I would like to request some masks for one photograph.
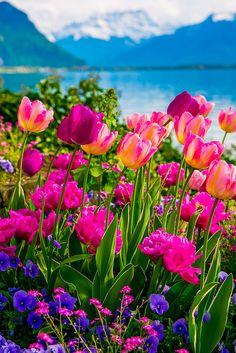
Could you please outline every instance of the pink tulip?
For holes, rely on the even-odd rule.
[[[75,230],[77,234],[79,240],[88,247],[88,251],[93,254],[96,254],[97,249],[104,235],[106,226],[106,209],[101,209],[101,207],[98,211],[96,206],[89,207],[85,207],[83,210],[82,215],[78,222],[75,226]],[[121,249],[122,243],[122,239],[118,231],[116,238],[116,247],[115,252],[118,253]],[[110,224],[114,218],[113,212],[110,212],[109,219]]]
[[[143,124],[144,125],[139,126],[137,125],[136,129],[133,131],[138,134],[142,140],[146,139],[150,141],[151,141],[153,147],[157,149],[159,148],[163,140],[167,133],[167,129],[164,127],[162,127],[156,123],[153,123],[149,121],[148,121]]]
[[[121,162],[127,167],[132,169],[136,169],[141,167],[147,163],[151,157],[156,151],[156,148],[152,146],[152,142],[147,139],[142,139],[138,134],[129,132],[122,138],[119,144],[117,151],[117,155]]]
[[[86,144],[82,145],[82,149],[89,154],[98,155],[100,155],[106,152],[110,149],[116,138],[118,134],[118,132],[117,131],[111,132],[107,125],[104,123],[98,123],[98,134],[96,140],[90,144]]]
[[[190,133],[192,133],[199,136],[203,138],[206,134],[210,126],[212,121],[211,120],[199,115],[194,117],[191,113],[187,112],[185,112],[180,116],[175,116],[174,123],[174,128],[176,137],[179,143],[184,144],[187,136]]]
[[[98,113],[91,110],[90,108],[80,104],[77,105],[72,107],[70,111],[69,116],[64,118],[58,128],[57,133],[57,137],[64,142],[69,144],[73,144],[71,143],[82,145],[89,144],[95,141],[97,137],[98,133],[98,124],[103,117],[103,113]]]
[[[24,173],[31,177],[40,171],[43,165],[43,158],[44,158],[43,154],[40,153],[40,151],[34,148],[27,148],[24,152],[23,157],[22,168]]]
[[[205,176],[201,171],[195,169],[188,183],[188,187],[194,190],[200,190],[200,189],[204,182],[206,178],[206,174]]]
[[[14,235],[15,233],[15,229],[11,220],[7,218],[0,218],[0,244],[4,244],[9,242]]]
[[[64,154],[60,154],[57,158],[53,160],[53,165],[58,169],[63,170],[67,170],[72,157],[72,154],[66,153]],[[76,151],[74,159],[72,163],[71,170],[73,170],[77,169],[83,165],[85,165],[89,162],[87,160],[83,158],[83,152],[79,151]]]
[[[161,176],[163,184],[165,187],[169,187],[175,185],[176,185],[180,164],[176,162],[171,162],[173,163],[160,164],[158,167],[158,174]],[[181,182],[184,176],[184,170],[182,167],[180,174],[180,180]]]
[[[38,101],[38,100],[31,102],[29,98],[24,96],[19,107],[18,112],[18,123],[20,127],[29,132],[41,132],[45,130],[53,119],[53,111],[49,110],[46,109],[42,102]]]
[[[186,163],[190,165],[193,168],[201,169],[205,169],[209,167],[209,166],[213,160],[219,160],[224,150],[224,145],[217,141],[205,142],[202,138],[198,136],[193,134],[189,134],[186,139],[184,146],[184,156]]]
[[[204,96],[202,95],[198,95],[194,96],[194,98],[198,103],[199,105],[199,113],[197,114],[204,116],[204,117],[208,116],[213,109],[214,109],[215,105],[216,104],[212,102],[208,102]]]
[[[173,117],[177,116],[181,116],[184,112],[189,112],[194,116],[195,116],[200,113],[199,112],[200,108],[198,103],[196,99],[189,94],[188,92],[184,91],[175,97],[174,99],[169,105],[167,109],[167,114],[171,115]]]
[[[171,131],[173,127],[173,123],[172,118],[171,116],[164,112],[153,112],[151,116],[151,121],[152,123],[156,123],[161,126],[166,128],[166,135],[163,137],[165,138],[169,136]]]
[[[208,174],[206,180],[206,189],[209,194],[216,198],[225,200],[226,199],[232,199],[236,194],[236,167],[233,165],[228,163],[223,160],[218,161],[213,161],[210,166],[208,170]]]
[[[236,132],[236,111],[233,111],[233,109],[231,106],[228,110],[228,111],[221,110],[219,115],[218,117],[218,121],[221,129],[226,132],[229,133]]]
[[[116,201],[117,204],[123,206],[128,203],[130,202],[133,192],[134,188],[134,184],[132,183],[124,182],[126,183],[120,183],[118,184],[116,190],[115,188],[114,194]]]
[[[143,114],[143,115],[137,112],[132,115],[128,115],[126,118],[127,126],[129,130],[134,129],[138,126],[136,125],[141,125],[145,123],[146,121],[150,121],[150,115],[148,114]]]

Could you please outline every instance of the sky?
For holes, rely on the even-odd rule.
[[[121,11],[129,9],[145,9],[153,19],[161,26],[170,25],[175,28],[181,25],[196,23],[201,21],[207,17],[210,13],[221,13],[236,12],[236,0],[7,0],[11,3],[27,13],[30,18],[43,33],[48,34],[60,30],[66,24],[73,22],[78,22],[86,19],[90,16],[94,14],[116,11]]]

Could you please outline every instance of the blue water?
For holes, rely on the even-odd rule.
[[[205,95],[207,99],[215,102],[216,106],[214,111],[211,115],[213,122],[208,134],[208,139],[222,139],[223,133],[218,127],[217,116],[221,109],[226,109],[230,106],[236,107],[236,70],[231,69],[221,70],[182,70],[160,71],[107,71],[99,72],[100,80],[100,85],[105,88],[113,87],[116,88],[120,95],[121,120],[127,115],[135,112],[146,113],[157,111],[166,110],[168,104],[176,95],[184,90],[189,91],[192,95],[201,94]],[[5,74],[1,75],[4,81],[4,88],[8,88],[15,91],[19,90],[23,86],[33,87],[41,79],[47,76],[46,74]],[[79,80],[88,77],[89,72],[73,72],[61,73],[63,87],[66,88],[72,85],[76,85]],[[236,134],[231,134],[227,139],[227,143],[236,143]]]

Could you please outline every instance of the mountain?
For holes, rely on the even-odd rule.
[[[160,34],[160,29],[157,23],[155,23],[145,11],[141,10],[129,10],[131,11],[113,12],[107,13],[103,15],[95,15],[80,23],[72,23],[64,27],[61,31],[53,34],[58,45],[72,54],[81,56],[89,65],[106,65],[106,62],[112,62],[120,53],[130,49],[131,48],[136,48],[147,39]]]
[[[72,24],[67,26],[55,36],[57,44],[69,52],[76,56],[80,55],[88,64],[103,67],[170,67],[204,65],[236,65],[236,18],[235,14],[212,14],[207,19],[200,23],[181,27],[174,31],[170,28],[165,28],[169,34],[161,35],[159,26],[142,10],[106,14],[104,17],[92,17],[87,21],[77,24]]]
[[[83,65],[83,61],[74,57],[69,53],[60,48],[55,44],[47,40],[44,35],[40,33],[29,19],[25,13],[19,10],[7,2],[0,2],[0,65],[13,66],[35,66],[58,67],[69,67]]]
[[[183,27],[178,29],[172,34],[164,35],[152,38],[139,46],[117,56],[116,59],[120,66],[127,66],[168,67],[185,66],[206,65],[236,65],[236,15],[232,14],[229,17],[217,15],[211,15],[204,21],[198,24]]]

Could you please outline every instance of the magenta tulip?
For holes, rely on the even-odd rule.
[[[24,152],[23,157],[22,168],[24,173],[31,177],[33,176],[40,171],[43,165],[43,161],[44,157],[42,153],[40,153],[40,151],[34,148],[27,148]]]

